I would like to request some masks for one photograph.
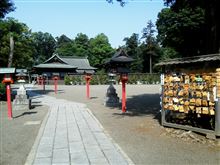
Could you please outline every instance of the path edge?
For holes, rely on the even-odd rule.
[[[131,159],[124,151],[119,145],[119,144],[115,142],[115,141],[105,129],[100,122],[95,116],[89,108],[86,108],[87,111],[99,125],[105,134],[110,140],[116,148],[120,151],[123,156],[127,161],[128,164],[131,165],[135,165],[133,161]]]
[[[48,111],[41,124],[40,128],[38,132],[38,134],[32,147],[27,157],[24,165],[31,165],[35,162],[34,161],[36,154],[38,146],[40,142],[42,136],[44,132],[46,123],[47,123],[48,118],[51,111],[51,107],[48,107]]]

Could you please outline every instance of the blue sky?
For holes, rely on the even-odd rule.
[[[157,16],[158,12],[164,7],[163,0],[131,0],[127,3],[125,7],[121,7],[118,3],[109,4],[104,0],[13,0],[16,10],[7,15],[7,17],[13,17],[24,23],[34,32],[40,31],[45,32],[51,33],[55,37],[65,34],[67,36],[72,39],[79,33],[81,32],[85,34],[90,38],[95,36],[100,33],[103,33],[107,35],[112,46],[116,48],[117,47],[124,44],[123,39],[127,37],[131,36],[132,33],[136,33],[141,34],[142,29],[146,27],[147,21],[151,20],[155,23]]]

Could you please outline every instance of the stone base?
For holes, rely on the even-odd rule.
[[[25,104],[20,105],[22,104],[18,105],[17,103],[17,105],[13,105],[13,108],[12,109],[16,111],[19,110],[29,110],[29,104],[23,105]]]
[[[119,97],[118,97],[115,89],[113,85],[111,84],[108,88],[107,90],[106,97],[104,105],[110,107],[115,107],[119,105]]]
[[[106,102],[103,104],[107,107],[118,107],[119,105],[119,101],[118,103],[116,102]]]

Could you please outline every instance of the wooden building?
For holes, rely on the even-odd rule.
[[[92,74],[94,73],[96,68],[92,67],[86,57],[82,57],[64,56],[59,56],[58,54],[54,54],[51,58],[47,59],[46,61],[41,64],[37,65],[33,67],[33,72],[39,75],[47,75],[48,79],[51,79],[54,74],[59,75],[60,79],[63,79],[66,74],[70,75],[71,74]]]

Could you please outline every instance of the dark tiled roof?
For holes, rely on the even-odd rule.
[[[198,56],[183,58],[179,58],[168,60],[166,60],[156,64],[155,66],[160,66],[173,65],[184,64],[193,63],[204,62],[215,61],[219,61],[220,59],[220,54],[209,54],[211,55],[206,55]]]
[[[118,51],[111,57],[113,58],[107,59],[108,60],[104,63],[111,63],[114,62],[112,63],[117,62],[125,63],[129,63],[133,61],[134,61],[134,59],[127,55],[125,51],[122,49]]]
[[[81,72],[85,73],[84,72],[88,73],[93,72],[96,68],[90,66],[88,59],[84,57],[80,57],[66,56],[60,56],[56,54],[55,53],[52,57],[47,60],[42,64],[40,64],[36,66],[33,67],[38,68],[64,68],[69,69],[74,68],[72,69],[77,69],[77,72],[81,73]]]
[[[72,57],[64,56],[60,58],[67,63],[67,64],[77,66],[77,69],[82,70],[80,69],[86,70],[90,70],[90,69],[92,70],[97,69],[91,66],[90,65],[88,59],[84,57]]]
[[[54,54],[54,55],[45,61],[44,64],[47,63],[52,63],[50,62],[56,58],[57,60],[57,62],[67,64],[65,61],[64,62],[62,58],[59,58],[61,57],[57,54]]]
[[[61,68],[65,69],[65,68],[69,69],[73,68],[73,69],[78,67],[66,64],[54,63],[48,63],[46,64],[40,64],[36,66],[33,67],[38,68]]]

